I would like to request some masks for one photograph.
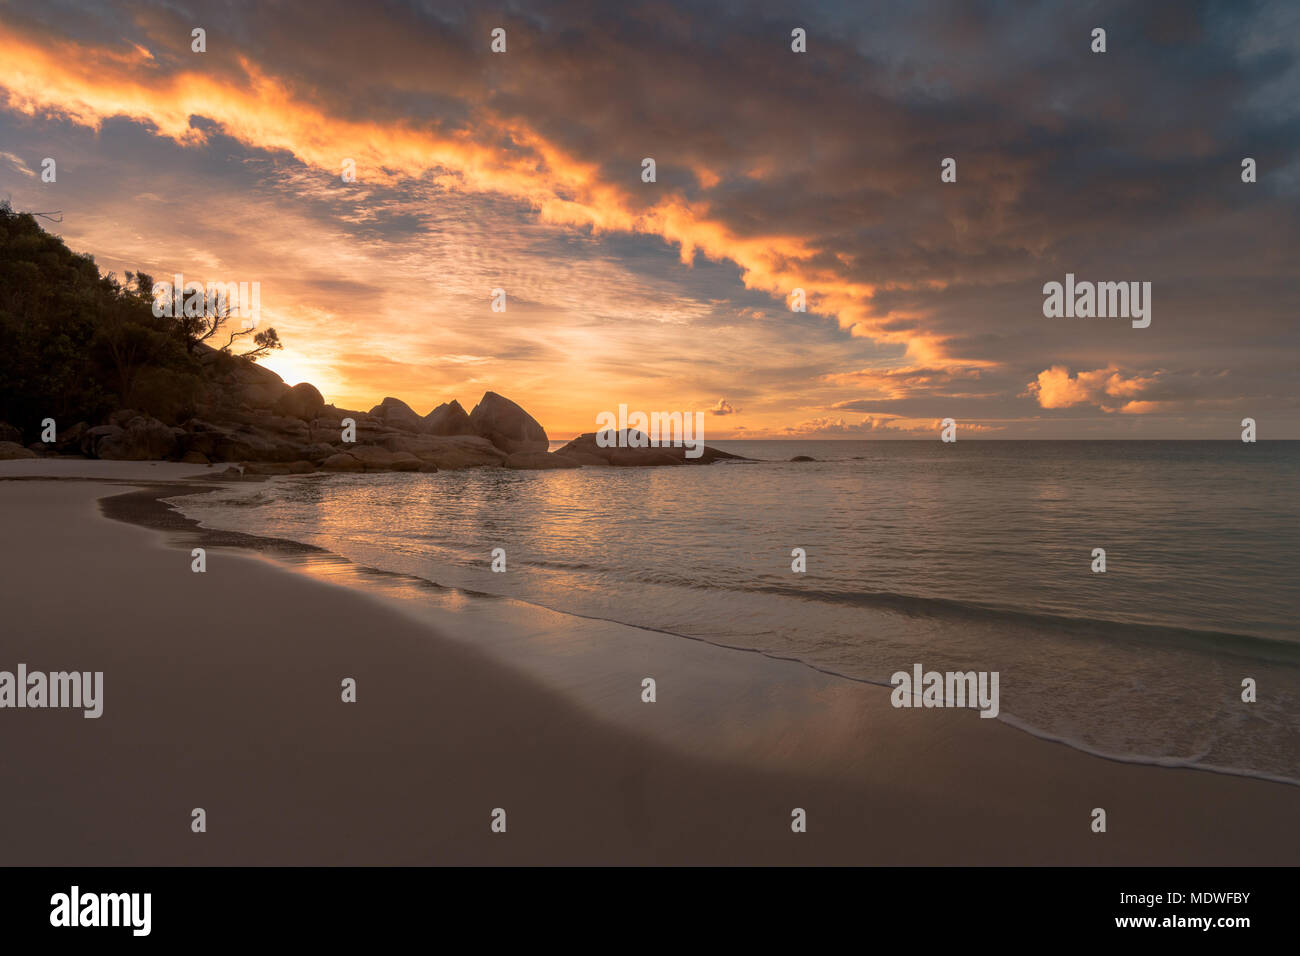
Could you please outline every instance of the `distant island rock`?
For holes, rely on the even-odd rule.
[[[583,464],[601,464],[619,467],[634,466],[665,466],[709,464],[722,460],[745,460],[740,456],[703,445],[699,457],[688,457],[686,448],[678,446],[650,446],[649,437],[640,432],[628,429],[606,435],[604,447],[598,442],[596,432],[585,433],[557,450],[556,455],[569,456]]]

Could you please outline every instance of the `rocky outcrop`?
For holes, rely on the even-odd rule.
[[[431,435],[440,436],[473,435],[475,430],[469,415],[456,399],[438,406],[424,418],[424,430]]]
[[[321,464],[324,469],[330,471],[420,471],[426,463],[419,458],[406,452],[393,452],[374,446],[355,446],[328,458]]]
[[[369,415],[374,418],[392,427],[402,428],[414,431],[420,431],[424,429],[424,420],[404,402],[396,398],[386,397],[381,403],[370,410]]]
[[[530,470],[569,469],[587,466],[675,466],[738,457],[706,447],[699,459],[687,459],[682,448],[601,448],[592,432],[577,438],[557,453],[550,453],[548,436],[540,423],[515,402],[488,390],[469,413],[454,399],[439,405],[423,418],[402,400],[389,396],[366,413],[326,404],[320,392],[308,382],[289,387],[273,370],[205,348],[196,355],[204,371],[192,405],[178,428],[135,409],[119,409],[94,425],[82,421],[58,430],[56,442],[22,447],[20,429],[0,422],[0,458],[28,458],[57,453],[120,460],[169,460],[197,464],[232,463],[238,476],[296,474],[319,469],[344,472],[411,471],[429,472],[487,466]],[[344,429],[345,419],[356,427]]]
[[[390,451],[412,454],[441,469],[455,469],[469,467],[502,465],[506,459],[506,453],[497,448],[485,439],[477,436],[452,436],[412,435],[401,433],[390,433],[386,435],[377,436],[374,442]]]
[[[649,445],[649,438],[642,433],[629,429],[605,437],[614,444],[604,447],[596,441],[596,432],[583,434],[557,450],[554,454],[575,457],[587,465],[592,457],[605,464],[622,467],[710,464],[722,460],[746,460],[741,456],[706,446],[701,447],[699,457],[687,457],[687,448],[670,446],[654,447]]]
[[[158,420],[148,416],[139,415],[129,420],[124,427],[100,436],[94,444],[94,456],[102,459],[115,460],[159,460],[177,457],[180,439],[185,434],[182,429],[170,427]],[[88,429],[86,435],[91,436],[98,429]]]
[[[66,429],[58,429],[55,446],[57,452],[61,454],[79,454],[81,449],[81,441],[91,426],[86,422],[78,422]]]
[[[291,390],[282,382],[238,385],[231,393],[238,404],[257,409],[274,409]]]
[[[541,425],[517,404],[492,391],[487,391],[470,414],[470,421],[476,433],[507,453],[528,452],[547,452],[550,441]]]
[[[294,386],[280,398],[273,409],[278,415],[310,421],[318,417],[325,407],[323,396],[311,383],[301,383]]]

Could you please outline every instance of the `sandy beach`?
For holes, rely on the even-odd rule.
[[[1216,773],[1128,764],[1097,758],[964,711],[893,709],[887,689],[831,676],[796,663],[518,605],[442,595],[436,612],[344,582],[350,575],[244,547],[176,522],[164,532],[104,516],[103,499],[149,489],[147,499],[178,494],[217,469],[169,464],[35,460],[0,463],[5,624],[0,667],[104,672],[103,717],[89,721],[77,710],[0,710],[0,758],[6,778],[0,821],[6,863],[39,865],[196,864],[1300,864],[1292,831],[1300,804],[1300,788]],[[190,548],[208,547],[206,574],[192,573]],[[640,701],[644,675],[657,680],[657,702]],[[792,809],[807,810],[807,833],[791,832]],[[341,680],[357,681],[357,703],[340,701]],[[1106,808],[1108,832],[1089,829],[1095,807]],[[191,810],[207,813],[207,833],[191,833]],[[489,828],[494,808],[506,810],[506,833]]]

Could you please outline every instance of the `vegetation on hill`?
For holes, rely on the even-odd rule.
[[[127,272],[124,283],[111,274],[101,275],[92,256],[71,252],[60,238],[45,231],[32,215],[13,211],[7,203],[0,203],[0,420],[18,426],[26,435],[37,435],[42,419],[53,418],[63,426],[80,421],[97,423],[117,408],[135,408],[171,425],[191,417],[211,372],[245,360],[228,352],[238,335],[232,336],[214,362],[205,364],[200,346],[220,332],[228,316],[209,304],[202,318],[155,316],[151,276]],[[279,345],[273,328],[257,333],[253,357]]]

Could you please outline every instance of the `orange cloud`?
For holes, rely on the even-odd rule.
[[[10,108],[32,116],[50,111],[93,129],[118,115],[153,124],[159,134],[182,144],[202,143],[207,134],[191,125],[191,116],[206,117],[248,147],[289,153],[302,162],[335,177],[345,159],[354,159],[361,183],[426,177],[451,190],[500,194],[530,205],[544,223],[655,235],[680,246],[682,262],[689,264],[696,255],[738,263],[744,284],[784,302],[791,288],[804,287],[813,311],[835,317],[845,330],[904,347],[911,360],[924,365],[945,360],[944,337],[916,329],[917,316],[898,312],[882,316],[871,306],[875,286],[843,278],[803,238],[787,235],[739,236],[711,214],[706,201],[692,202],[658,184],[662,197],[646,206],[638,177],[635,187],[603,181],[594,165],[568,154],[519,121],[507,121],[484,104],[475,105],[473,131],[447,131],[397,122],[348,119],[331,113],[326,102],[269,73],[245,57],[236,57],[238,78],[161,62],[137,43],[114,51],[67,39],[27,37],[15,27],[0,25],[0,86]],[[701,183],[717,181],[707,169],[695,169]]]
[[[1115,366],[1089,371],[1081,371],[1072,377],[1068,367],[1054,366],[1039,373],[1035,381],[1029,383],[1026,395],[1035,398],[1041,408],[1063,408],[1081,404],[1094,404],[1108,412],[1117,410],[1107,399],[1134,398],[1155,383],[1158,372],[1148,377],[1137,376],[1126,378]],[[1153,409],[1160,403],[1130,401],[1119,410],[1127,413],[1140,414]]]

